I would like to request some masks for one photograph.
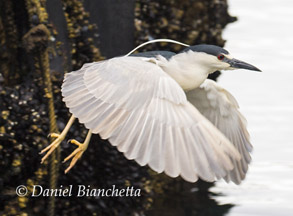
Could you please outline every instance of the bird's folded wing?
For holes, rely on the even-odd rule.
[[[233,96],[227,91],[221,87],[211,80],[207,80],[198,88],[190,91],[186,93],[188,100],[208,119],[232,142],[237,149],[241,155],[241,160],[239,161],[232,159],[234,165],[234,169],[227,174],[229,175],[225,176],[225,181],[232,181],[238,185],[245,177],[246,173],[248,169],[248,165],[251,160],[250,153],[252,150],[252,146],[249,140],[249,136],[248,132],[246,128],[246,121],[238,109],[239,107],[237,102]]]
[[[241,159],[239,153],[223,134],[199,113],[197,109],[187,101],[186,96],[181,87],[158,66],[150,59],[139,57],[118,57],[108,60],[84,65],[80,70],[67,74],[62,87],[62,92],[66,105],[74,116],[89,129],[95,133],[99,133],[103,139],[109,139],[110,143],[118,148],[129,159],[134,159],[141,165],[148,165],[157,172],[163,172],[172,177],[180,175],[187,181],[194,182],[200,177],[205,180],[210,181],[226,176],[229,171],[233,169],[232,161]]]

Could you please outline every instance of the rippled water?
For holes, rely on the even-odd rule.
[[[222,194],[213,198],[222,204],[231,204],[236,205],[229,210],[228,216],[245,216],[249,215],[256,216],[268,216],[272,215],[293,216],[293,144],[292,140],[293,128],[293,0],[260,0],[256,1],[230,0],[229,2],[231,15],[237,16],[239,20],[227,27],[223,37],[227,40],[226,47],[234,57],[248,62],[263,70],[263,73],[236,70],[225,72],[219,82],[235,96],[239,102],[241,110],[248,120],[248,126],[254,147],[253,160],[245,181],[239,186],[218,182],[210,191]]]

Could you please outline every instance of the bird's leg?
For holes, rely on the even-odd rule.
[[[91,137],[92,133],[91,130],[89,130],[85,140],[84,143],[80,143],[77,141],[73,139],[72,139],[67,142],[70,142],[78,146],[78,148],[73,151],[69,156],[64,159],[63,163],[67,161],[73,157],[69,166],[65,171],[66,174],[75,164],[76,164],[77,160],[81,158],[83,153],[85,152],[89,144]]]
[[[48,135],[51,137],[56,138],[50,145],[43,149],[40,153],[41,154],[45,152],[47,152],[43,158],[42,157],[41,163],[43,163],[48,157],[60,144],[64,139],[69,130],[75,119],[76,118],[72,115],[65,127],[61,133],[62,134],[52,133]]]

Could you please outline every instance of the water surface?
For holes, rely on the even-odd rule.
[[[231,15],[237,16],[239,20],[226,28],[223,38],[227,39],[226,47],[234,57],[248,62],[263,70],[263,73],[240,70],[224,72],[220,79],[219,83],[233,94],[237,99],[241,107],[242,112],[248,120],[248,127],[254,147],[253,160],[245,181],[239,186],[219,181],[210,191],[222,194],[214,197],[217,201],[223,204],[231,204],[236,205],[225,215],[232,216],[268,216],[272,215],[285,216],[293,216],[293,144],[292,140],[293,128],[293,1],[287,0],[260,0],[256,1],[230,0],[229,2]]]

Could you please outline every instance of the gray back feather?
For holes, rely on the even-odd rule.
[[[160,55],[162,56],[168,60],[173,56],[177,54],[176,53],[168,51],[149,51],[145,52],[132,54],[130,56],[139,57],[143,57],[150,58],[158,56],[156,55]]]

